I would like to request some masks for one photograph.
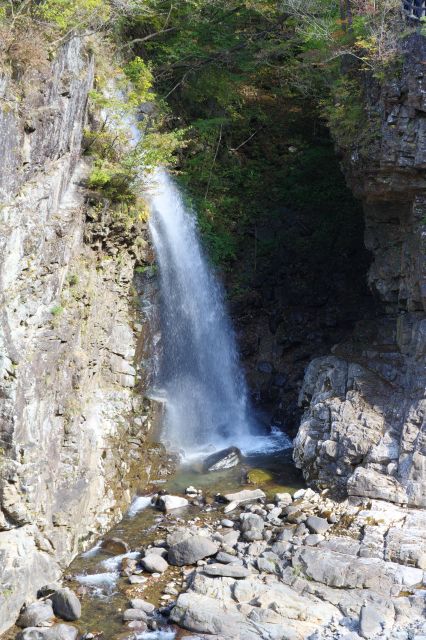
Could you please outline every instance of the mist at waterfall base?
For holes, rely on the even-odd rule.
[[[162,350],[157,385],[165,402],[164,440],[173,449],[181,451],[187,459],[235,445],[245,454],[282,450],[291,446],[289,438],[276,428],[267,433],[259,426],[250,404],[246,383],[239,364],[234,334],[225,308],[223,290],[203,252],[194,215],[186,206],[177,186],[164,169],[157,169],[150,188],[150,230],[159,268]]]

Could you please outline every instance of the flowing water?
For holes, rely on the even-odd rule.
[[[182,450],[187,458],[205,451],[220,449],[235,444],[245,453],[255,450],[276,450],[290,444],[279,431],[262,437],[253,414],[244,377],[239,364],[234,334],[225,308],[223,291],[202,249],[194,215],[187,207],[176,185],[166,172],[161,169],[156,172],[151,190],[151,206],[150,229],[159,268],[161,308],[162,353],[158,383],[162,391],[166,405],[164,436],[171,446]]]

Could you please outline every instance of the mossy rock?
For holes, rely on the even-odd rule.
[[[251,469],[247,474],[247,483],[257,485],[262,485],[273,481],[273,476],[271,472],[261,469]]]

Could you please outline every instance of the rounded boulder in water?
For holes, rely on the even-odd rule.
[[[236,447],[230,447],[212,454],[203,461],[203,472],[210,472],[219,471],[231,468],[238,465],[241,461],[242,457],[241,451]]]
[[[103,540],[101,546],[102,550],[113,555],[120,555],[126,553],[130,550],[128,544],[119,538],[110,537],[112,538],[107,538]]]
[[[81,617],[81,604],[75,593],[70,589],[66,587],[66,588],[59,589],[53,593],[50,599],[52,603],[53,610],[56,616],[68,621],[75,621]]]

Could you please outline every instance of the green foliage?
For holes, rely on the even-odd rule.
[[[198,213],[199,225],[214,261],[229,269],[243,251],[249,235],[263,218],[264,210],[288,202],[286,188],[291,192],[291,206],[321,211],[325,220],[318,219],[316,237],[327,227],[335,229],[338,216],[319,205],[325,192],[332,203],[345,186],[323,127],[325,122],[340,145],[355,147],[362,156],[377,134],[378,128],[373,115],[364,107],[363,78],[366,72],[379,76],[395,57],[397,38],[401,28],[395,0],[381,0],[352,4],[352,13],[341,12],[339,3],[326,0],[238,0],[192,0],[170,4],[169,0],[148,0],[121,24],[121,39],[134,43],[134,60],[127,72],[134,81],[148,69],[154,81],[155,91],[167,105],[166,127],[182,127],[187,133],[187,146],[179,155],[179,179]],[[307,188],[305,193],[298,192],[292,177],[297,174],[303,189],[307,182],[297,167],[311,168],[308,146],[330,170],[336,185],[331,185],[323,173],[317,191]],[[345,190],[349,219],[358,208],[349,204],[350,196]],[[259,242],[256,251],[270,250]],[[293,146],[298,150],[296,154],[289,151]]]
[[[43,0],[35,5],[33,14],[36,19],[40,19],[59,28],[63,32],[76,28],[80,29],[104,23],[108,20],[111,14],[110,8],[110,4],[104,0]]]
[[[51,315],[55,317],[56,317],[62,314],[64,310],[64,307],[61,305],[55,305],[50,311]]]

